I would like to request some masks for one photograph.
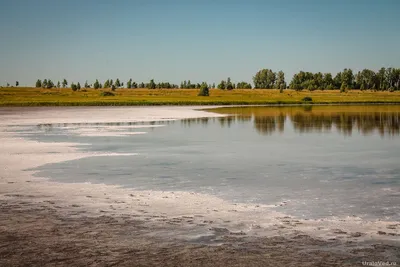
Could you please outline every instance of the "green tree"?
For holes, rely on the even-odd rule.
[[[341,87],[342,81],[342,72],[338,72],[335,76],[333,80],[334,85],[335,89],[339,89]]]
[[[113,79],[110,79],[109,81],[109,85],[111,88],[113,84],[114,86]]]
[[[314,78],[314,74],[310,72],[299,71],[301,72],[294,74],[294,75],[290,84],[289,83],[289,88],[299,91],[305,89],[312,90],[316,89]]]
[[[86,79],[84,86],[84,88],[90,88],[90,86],[87,81]]]
[[[376,77],[376,88],[380,90],[385,90],[389,87],[388,86],[386,78],[386,69],[384,68],[382,68],[377,72]]]
[[[201,85],[198,95],[199,96],[209,96],[209,89],[207,83],[203,82]]]
[[[77,91],[78,90],[77,85],[76,85],[73,83],[71,83],[71,88],[73,91]]]
[[[78,91],[79,90],[81,89],[81,86],[79,82],[78,82],[76,87]]]
[[[132,79],[129,79],[127,83],[127,87],[128,89],[132,88]]]
[[[270,89],[274,88],[274,86],[276,78],[276,74],[270,69],[263,69],[259,71],[258,71],[254,77],[253,78],[253,82],[255,86],[255,88],[260,89]]]
[[[229,76],[227,79],[226,85],[226,89],[229,90],[233,90],[234,88],[234,87],[231,81],[230,77]]]
[[[99,89],[101,87],[99,82],[98,79],[96,79],[93,85],[94,89]]]
[[[106,80],[104,84],[103,88],[110,88],[110,81],[108,80]]]
[[[318,72],[313,75],[313,83],[315,87],[315,89],[325,89],[323,85],[323,74],[320,72]]]
[[[19,85],[19,81],[15,81],[17,82],[15,83],[17,88]]]
[[[117,78],[115,82],[115,86],[118,88],[121,87],[121,84],[119,79]]]
[[[48,84],[47,79],[44,79],[42,83],[42,88],[47,88],[47,82]]]
[[[149,84],[148,85],[148,89],[155,89],[156,87],[156,85],[153,79],[151,79]]]
[[[284,72],[283,71],[279,71],[277,77],[275,84],[275,88],[278,89],[282,89],[280,90],[286,89],[286,85]]]
[[[218,89],[225,90],[226,88],[226,82],[224,80],[220,80],[222,81],[218,84]]]
[[[238,82],[236,86],[237,89],[252,89],[252,88],[251,84],[250,84],[246,82],[242,81],[243,82]]]
[[[180,88],[183,89],[187,89],[187,84],[186,80],[182,82],[181,81],[181,85]]]
[[[352,89],[353,87],[354,80],[354,76],[352,70],[347,68],[343,70],[341,77],[342,79],[341,90]]]
[[[42,87],[42,83],[40,79],[39,78],[36,82],[35,86],[37,87],[35,88],[39,88]]]
[[[145,84],[142,82],[141,81],[139,89],[140,88],[145,88]]]
[[[111,85],[111,90],[114,91],[116,90],[116,86],[114,85],[115,84]]]
[[[50,89],[54,87],[54,83],[49,79],[47,82],[47,88]]]
[[[57,83],[57,88],[60,88],[61,87],[60,82],[59,80]]]
[[[331,73],[325,73],[323,76],[323,83],[322,88],[325,89],[332,89],[334,88],[334,84],[333,80],[332,75]]]
[[[63,79],[62,85],[64,89],[68,84],[68,83],[66,79]]]

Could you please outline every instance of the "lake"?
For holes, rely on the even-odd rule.
[[[35,176],[47,177],[63,182],[83,182],[115,184],[140,190],[187,191],[213,195],[236,203],[256,203],[273,205],[276,210],[303,218],[321,218],[353,216],[369,219],[400,220],[400,106],[388,106],[341,106],[239,107],[219,108],[208,111],[228,115],[220,118],[203,118],[145,122],[128,122],[88,123],[40,124],[20,129],[19,136],[44,142],[70,142],[79,143],[79,150],[93,152],[126,153],[122,156],[105,157],[92,157],[41,166]]]

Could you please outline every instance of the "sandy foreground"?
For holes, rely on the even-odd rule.
[[[274,205],[252,205],[231,203],[213,196],[187,192],[142,191],[101,184],[79,183],[59,183],[43,177],[32,177],[34,172],[26,170],[45,164],[96,156],[113,156],[122,154],[108,153],[88,153],[79,151],[74,143],[41,143],[22,138],[15,132],[18,128],[27,125],[75,123],[158,121],[174,119],[219,116],[215,114],[197,110],[193,107],[58,107],[54,108],[0,108],[0,266],[227,266],[363,266],[363,262],[400,262],[400,222],[378,221],[364,221],[356,217],[325,220],[307,220],[295,218],[274,210]],[[115,134],[109,128],[101,132],[87,129],[79,133],[88,136]],[[145,126],[137,133],[146,134]]]

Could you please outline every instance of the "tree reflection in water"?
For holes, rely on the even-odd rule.
[[[351,135],[355,130],[364,135],[371,134],[376,130],[381,136],[390,135],[388,136],[399,135],[400,131],[400,106],[321,106],[315,107],[307,106],[305,107],[250,107],[228,108],[214,109],[212,111],[224,114],[236,114],[227,117],[217,118],[222,126],[230,126],[233,121],[238,122],[248,121],[252,120],[258,133],[265,135],[269,135],[275,132],[283,132],[287,119],[293,126],[294,130],[301,133],[310,132],[321,132],[335,130],[344,135]]]

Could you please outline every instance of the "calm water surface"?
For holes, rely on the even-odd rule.
[[[139,153],[133,156],[93,157],[42,166],[36,175],[48,177],[64,182],[85,182],[115,184],[138,189],[195,191],[215,195],[234,202],[247,202],[277,205],[276,209],[292,215],[308,218],[354,215],[369,218],[400,220],[400,106],[340,106],[322,107],[264,107],[224,108],[213,110],[230,116],[221,118],[204,118],[152,123],[154,127],[136,128],[150,123],[117,123],[91,124],[68,124],[34,125],[28,132],[21,131],[21,135],[41,141],[75,142],[89,145],[78,146],[80,150],[119,153]],[[118,136],[86,136],[78,133],[91,132],[100,132],[106,130]],[[120,135],[133,132],[147,132],[139,135]],[[161,124],[165,127],[155,127]]]

